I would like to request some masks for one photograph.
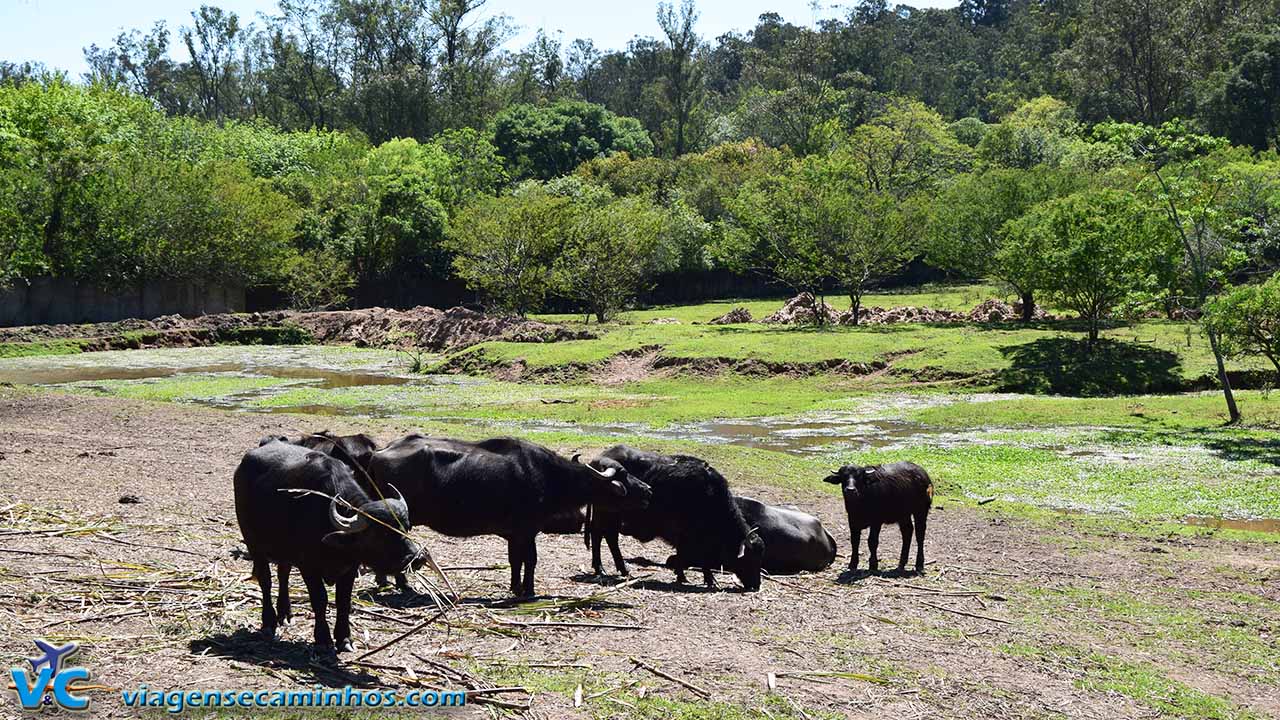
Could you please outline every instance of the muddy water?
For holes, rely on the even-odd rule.
[[[1245,519],[1223,518],[1200,516],[1189,516],[1184,519],[1185,524],[1198,527],[1204,527],[1214,529],[1229,529],[1271,533],[1280,533],[1280,519],[1269,519],[1263,518]]]

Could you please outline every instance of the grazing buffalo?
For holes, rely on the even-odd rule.
[[[829,566],[834,561],[836,553],[835,541],[817,518],[793,508],[772,506],[748,497],[737,496],[735,500],[747,525],[756,528],[765,545],[763,568],[767,573],[779,575],[821,571]]]
[[[649,487],[624,470],[614,467],[602,470],[564,458],[541,446],[511,437],[472,442],[412,435],[393,442],[372,456],[371,473],[378,487],[394,485],[403,489],[412,509],[411,521],[446,535],[461,537],[491,534],[507,539],[512,594],[527,596],[534,595],[534,572],[537,560],[536,537],[550,519],[586,505],[620,510],[645,507],[651,494]]]
[[[715,586],[712,570],[722,568],[733,572],[748,591],[758,590],[761,582],[761,567],[766,545],[756,531],[746,523],[723,477],[703,460],[687,456],[665,456],[620,445],[608,449],[595,462],[606,467],[618,467],[641,477],[653,490],[653,498],[646,509],[615,512],[599,507],[594,508],[590,525],[593,569],[601,574],[600,540],[607,539],[616,566],[622,574],[628,573],[616,540],[619,532],[646,542],[659,537],[677,550],[666,562],[676,573],[677,582],[686,582],[684,570],[690,566],[702,567],[706,586]]]
[[[915,463],[899,462],[886,465],[866,466],[847,465],[823,479],[829,483],[841,485],[851,536],[850,572],[857,569],[861,530],[868,527],[869,570],[875,573],[878,569],[877,549],[880,529],[883,524],[896,523],[900,527],[903,541],[898,566],[898,572],[904,571],[908,558],[913,526],[917,543],[916,573],[924,573],[924,545],[928,514],[932,503],[933,485],[926,471]]]
[[[399,572],[409,567],[420,567],[426,560],[425,553],[407,536],[410,512],[403,498],[392,489],[392,499],[375,499],[357,481],[348,467],[331,456],[274,438],[266,438],[259,447],[246,454],[234,473],[234,496],[238,522],[262,592],[262,631],[273,637],[279,621],[287,622],[291,616],[286,582],[291,567],[298,567],[306,584],[315,617],[314,641],[318,650],[332,649],[336,639],[340,651],[351,650],[349,617],[353,582],[360,565],[367,565],[381,572]],[[327,604],[326,583],[335,584],[337,613],[332,640],[325,616]],[[270,563],[276,563],[282,582],[277,607],[272,607]]]

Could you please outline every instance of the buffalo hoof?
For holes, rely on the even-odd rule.
[[[336,652],[341,653],[345,653],[354,652],[355,648],[350,638],[346,638],[339,641],[338,643]]]
[[[327,661],[331,662],[335,660],[337,654],[333,643],[315,643],[310,652],[310,656],[314,659],[322,662]]]
[[[293,617],[291,613],[289,614],[278,615],[277,623],[278,625],[287,626],[293,624]]]
[[[260,629],[259,633],[264,640],[273,641],[280,639],[280,628],[278,626],[264,626]]]

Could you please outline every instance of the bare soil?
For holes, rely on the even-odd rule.
[[[779,677],[774,691],[798,716],[1012,718],[1152,718],[1154,700],[1090,681],[1094,671],[1062,646],[1152,668],[1172,681],[1225,700],[1233,713],[1280,716],[1276,638],[1280,630],[1280,555],[1275,544],[1232,542],[1208,536],[1152,539],[1125,535],[1091,536],[1067,522],[1053,528],[941,501],[930,520],[925,577],[843,576],[849,549],[841,502],[815,485],[813,494],[784,496],[772,487],[738,488],[767,501],[793,503],[821,518],[840,542],[838,563],[825,572],[767,581],[760,593],[742,593],[728,576],[719,592],[675,584],[663,568],[636,566],[641,579],[591,603],[555,606],[531,616],[506,607],[505,547],[498,538],[453,539],[414,530],[443,566],[468,567],[450,572],[466,603],[447,618],[369,658],[380,668],[318,662],[309,655],[311,616],[299,577],[294,576],[295,622],[276,643],[255,636],[260,610],[248,563],[231,556],[240,544],[232,506],[231,475],[242,454],[264,434],[367,430],[385,442],[413,428],[393,423],[363,424],[301,416],[243,414],[189,406],[0,389],[0,651],[11,666],[33,653],[33,637],[81,641],[80,663],[91,669],[94,681],[113,688],[310,689],[318,684],[394,687],[438,679],[425,657],[497,682],[510,681],[501,663],[578,663],[590,668],[529,668],[515,681],[537,692],[493,695],[530,706],[531,717],[631,717],[635,711],[598,697],[574,709],[571,688],[580,681],[587,695],[635,680],[650,695],[700,704],[693,691],[634,667],[632,657],[708,690],[715,701],[747,708],[766,706],[768,673],[831,671],[859,673],[879,680]],[[1138,599],[1180,597],[1210,623],[1242,622],[1252,638],[1276,651],[1270,658],[1239,665],[1181,635],[1165,636],[1156,621],[1099,612],[1084,600],[1046,610],[1033,599],[1055,590]],[[353,621],[360,654],[389,640],[435,613],[429,600],[373,589],[371,578],[361,578]],[[594,580],[579,536],[544,536],[539,539],[538,591],[554,599],[588,598],[617,580]],[[89,712],[94,717],[133,717],[113,693],[104,690]],[[538,621],[640,625],[643,629],[571,628],[495,624]],[[661,561],[668,550],[624,540],[624,554]],[[899,540],[892,526],[882,534],[881,565],[893,566]],[[0,716],[18,715],[12,693],[0,693]],[[488,712],[473,705],[462,716]],[[1017,648],[1047,649],[1030,656]]]

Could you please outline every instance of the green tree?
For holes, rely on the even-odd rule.
[[[1026,274],[1022,258],[1000,252],[1011,241],[1011,224],[1037,204],[1074,191],[1081,185],[1080,178],[1070,174],[1040,167],[1030,170],[999,168],[958,176],[945,187],[931,206],[927,226],[927,258],[937,266],[970,278],[995,277],[1011,286],[1022,302],[1022,320],[1027,323],[1034,317],[1036,282],[1035,274]]]
[[[1096,343],[1102,323],[1126,302],[1142,294],[1158,292],[1161,288],[1154,274],[1156,266],[1175,252],[1176,239],[1162,218],[1127,192],[1105,189],[1084,191],[1040,204],[1013,223],[1012,241],[1000,250],[1004,262],[1025,264],[1025,270],[1055,303],[1077,312],[1087,325],[1090,345]]]
[[[1220,338],[1222,352],[1229,357],[1262,356],[1271,361],[1280,379],[1280,276],[1273,275],[1261,284],[1236,287],[1208,301],[1205,307],[1205,327]]]
[[[759,273],[800,293],[807,293],[813,300],[813,314],[816,323],[822,324],[825,318],[824,288],[839,274],[836,259],[838,237],[831,229],[836,222],[828,214],[838,203],[822,200],[827,188],[796,171],[780,177],[758,180],[746,185],[727,203],[722,236],[714,245],[713,251],[717,261],[735,271]]]
[[[643,157],[652,153],[652,144],[642,126],[635,119],[616,116],[601,106],[579,101],[561,101],[549,106],[515,105],[504,110],[493,119],[493,134],[498,153],[505,159],[508,171],[513,179],[548,179],[570,173],[580,164],[595,157],[621,151],[635,157]]]
[[[704,96],[702,69],[697,56],[701,41],[694,29],[698,16],[693,0],[683,0],[678,12],[670,3],[660,2],[657,11],[657,21],[667,40],[662,67],[662,96],[664,109],[668,117],[665,129],[669,138],[671,157],[679,157],[692,148],[695,131],[694,125],[698,121]]]
[[[540,306],[553,285],[553,263],[570,218],[572,199],[551,194],[542,185],[530,182],[522,185],[510,195],[482,199],[462,210],[452,225],[446,244],[455,253],[454,266],[457,273],[470,287],[483,293],[491,304],[500,309],[522,315]]]
[[[669,267],[663,264],[664,255],[658,246],[664,215],[642,198],[609,199],[602,200],[586,199],[575,202],[565,227],[564,243],[554,262],[554,282],[560,294],[581,304],[584,310],[602,323],[611,318],[643,291],[654,274]]]

